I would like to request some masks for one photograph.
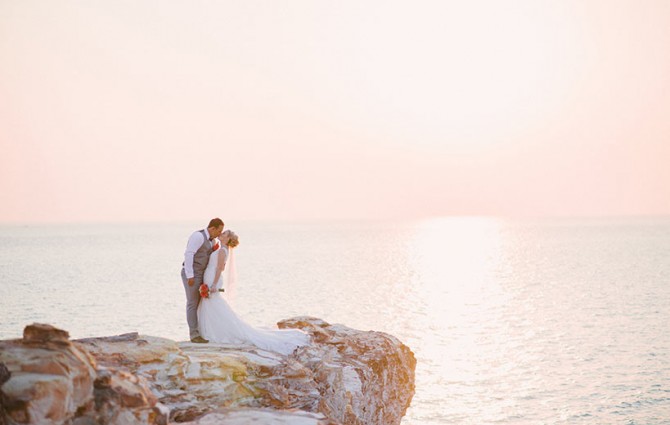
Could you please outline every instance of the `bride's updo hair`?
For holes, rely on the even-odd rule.
[[[227,246],[233,248],[239,245],[239,239],[237,235],[231,230],[227,230],[222,233],[225,234],[229,237],[228,238]]]

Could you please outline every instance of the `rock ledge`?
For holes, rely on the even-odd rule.
[[[328,424],[379,425],[399,424],[414,395],[414,372],[416,361],[411,350],[393,336],[379,332],[358,331],[342,325],[331,325],[318,318],[298,317],[279,322],[279,328],[301,328],[312,335],[312,343],[286,356],[249,346],[210,344],[195,344],[130,333],[116,336],[70,340],[67,332],[45,324],[35,324],[25,327],[23,339],[0,341],[0,425],[15,424],[153,424],[184,423],[189,425],[262,423],[267,424],[324,425]]]

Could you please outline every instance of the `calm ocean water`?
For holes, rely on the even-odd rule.
[[[261,223],[226,223],[240,235],[241,244],[236,252],[239,284],[233,308],[253,325],[267,325],[295,315],[310,315],[364,330],[391,332],[414,350],[417,358],[416,395],[402,424],[670,424],[670,218],[510,221],[482,218],[448,218],[417,222]],[[0,226],[0,339],[19,337],[26,323],[46,322],[68,330],[73,338],[119,334],[132,331],[182,340],[187,338],[183,292],[179,273],[187,236],[204,223],[172,224],[24,226]]]

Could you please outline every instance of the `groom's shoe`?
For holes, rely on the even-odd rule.
[[[191,339],[191,342],[196,343],[207,343],[210,341],[205,339],[201,336],[198,336]]]

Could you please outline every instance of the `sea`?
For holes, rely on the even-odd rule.
[[[235,252],[238,281],[232,304],[239,315],[254,326],[270,326],[285,318],[307,315],[362,330],[383,331],[399,338],[416,354],[416,392],[402,425],[459,424],[670,424],[670,217],[513,219],[482,217],[448,217],[409,221],[271,222],[254,221],[226,222],[241,238]],[[72,338],[116,335],[131,332],[186,341],[185,297],[179,273],[188,236],[207,223],[184,222],[176,223],[25,225],[0,225],[0,339],[19,338],[26,324],[46,322],[68,331]]]

